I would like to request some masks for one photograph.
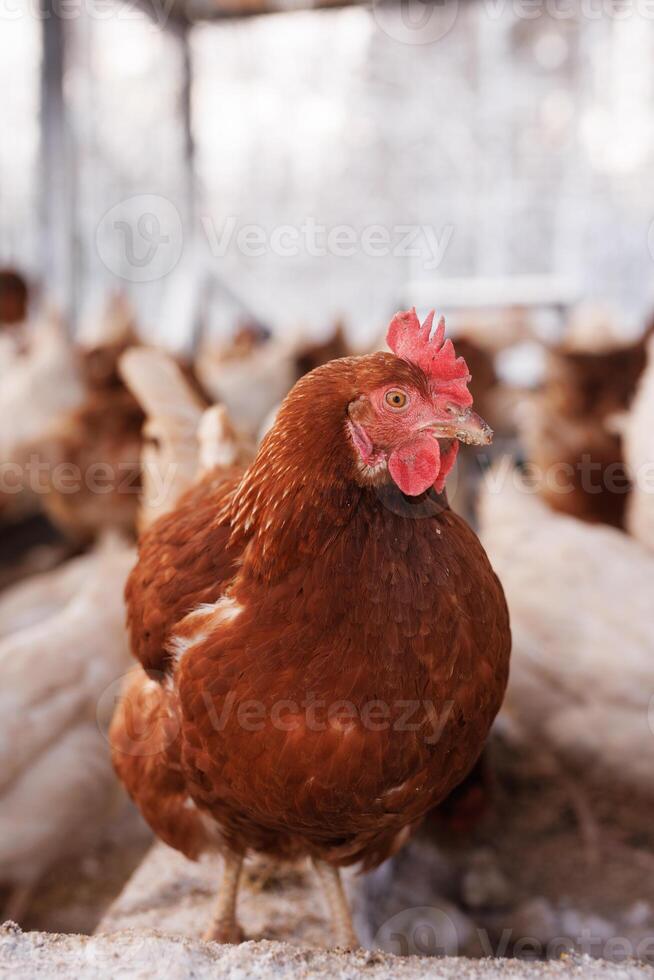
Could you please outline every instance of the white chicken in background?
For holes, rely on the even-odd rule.
[[[54,574],[47,572],[33,575],[29,580],[9,588],[0,594],[0,642],[6,637],[28,627],[37,625],[59,611],[74,597],[84,582],[87,573],[88,561],[86,557],[79,557],[70,560],[59,566]]]
[[[106,824],[112,813],[112,802],[121,796],[109,757],[109,746],[101,730],[114,707],[113,697],[101,698],[131,665],[124,620],[123,587],[135,557],[133,548],[114,537],[105,540],[91,553],[70,562],[55,571],[35,577],[6,591],[0,598],[0,886],[10,892],[4,915],[19,921],[42,874],[56,861],[82,851]]]
[[[21,355],[21,348],[19,339],[15,332],[6,331],[0,331],[0,377],[5,381],[17,363]]]
[[[629,411],[620,422],[624,453],[633,485],[627,507],[627,530],[645,546],[654,551],[654,336],[648,341],[648,359],[647,366],[640,380],[636,395]]]
[[[254,437],[271,409],[280,403],[297,379],[296,353],[298,348],[298,338],[294,336],[279,338],[270,335],[253,325],[240,328],[228,344],[217,344],[216,339],[203,341],[196,356],[194,367],[198,380],[213,400],[224,404],[231,417],[237,420],[247,434]]]
[[[39,507],[39,500],[31,481],[28,467],[38,441],[49,433],[54,423],[61,415],[74,410],[83,403],[84,385],[81,373],[71,354],[71,346],[63,325],[53,314],[35,325],[32,332],[33,338],[28,351],[14,360],[9,370],[3,373],[0,389],[0,462],[9,491],[0,492],[0,517],[12,520],[37,511]]]
[[[524,486],[516,470],[497,467],[485,476],[480,502],[480,536],[504,588],[509,606],[514,640],[510,681],[503,716],[589,776],[610,776],[619,784],[654,790],[654,646],[652,635],[652,583],[654,579],[654,555],[623,532],[603,525],[593,525],[554,511]]]
[[[298,326],[285,329],[283,334],[276,335],[252,317],[241,319],[241,324],[227,339],[205,333],[201,336],[194,362],[194,371],[199,382],[212,400],[221,404],[249,438],[259,439],[269,426],[281,402],[299,378],[327,361],[356,353],[350,343],[344,324],[339,320],[311,330]]]
[[[52,474],[47,494],[43,495],[42,504],[50,520],[68,539],[86,545],[110,528],[129,535],[133,533],[137,517],[140,480],[141,435],[143,415],[118,374],[117,365],[120,355],[137,341],[134,313],[125,298],[118,294],[109,297],[102,312],[84,324],[69,355],[83,377],[84,399],[71,411],[62,411],[38,440],[36,448],[48,474]],[[69,472],[75,481],[72,487],[56,475]],[[98,473],[103,484],[101,490],[96,489]]]
[[[75,345],[66,335],[65,329],[54,317],[33,327],[27,351],[17,360],[0,389],[0,462],[5,474],[5,493],[0,492],[0,515],[7,521],[43,511],[66,538],[79,544],[90,542],[109,527],[129,534],[133,529],[137,513],[142,414],[116,374],[116,363],[121,352],[135,341],[132,310],[120,296],[111,297],[103,314],[87,324]],[[95,489],[94,483],[104,481],[101,491]]]
[[[22,458],[22,453],[49,428],[54,417],[81,404],[84,394],[84,387],[79,368],[71,354],[71,345],[61,321],[53,314],[34,326],[29,351],[15,362],[12,370],[2,380],[0,391],[0,459],[4,461]]]
[[[91,308],[81,322],[75,338],[76,345],[84,352],[90,353],[117,345],[122,346],[128,338],[137,343],[138,335],[135,310],[126,295],[120,292],[112,292],[107,298],[102,300],[95,309]]]
[[[82,366],[60,316],[51,311],[30,326],[28,347],[24,354],[11,360],[11,369],[3,374],[0,389],[0,463],[24,463],[36,444],[61,425],[61,419],[82,406],[87,395],[87,388]],[[79,349],[89,357],[101,357],[103,349],[124,342],[124,337],[129,334],[133,320],[130,309],[121,297],[111,297],[104,315],[86,325],[79,338]]]

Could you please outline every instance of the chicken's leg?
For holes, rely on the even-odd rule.
[[[338,868],[322,860],[314,859],[314,865],[322,885],[329,907],[337,947],[349,949],[359,948],[360,944],[353,926],[349,905],[343,889],[340,873]]]
[[[238,943],[242,941],[243,935],[236,918],[236,903],[243,862],[243,856],[232,852],[225,852],[223,856],[224,864],[224,870],[210,926],[202,937],[206,940],[211,940],[223,943]]]

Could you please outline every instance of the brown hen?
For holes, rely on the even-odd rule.
[[[144,534],[126,593],[133,652],[143,665],[121,702],[112,726],[113,761],[126,787],[159,837],[192,858],[213,847],[225,855],[225,872],[208,938],[237,941],[236,898],[243,855],[250,849],[280,857],[312,856],[330,905],[338,946],[357,943],[337,869],[345,864],[374,868],[402,845],[425,814],[465,778],[477,760],[506,688],[510,645],[508,615],[502,589],[474,532],[448,508],[443,488],[459,442],[490,442],[490,430],[471,410],[467,366],[443,337],[444,323],[431,336],[431,316],[421,328],[413,311],[395,316],[388,334],[393,352],[334,360],[303,377],[290,392],[250,468],[210,472]]]
[[[620,435],[615,430],[615,419],[628,409],[646,364],[647,333],[631,343],[613,343],[610,347],[598,349],[560,346],[549,351],[544,389],[533,403],[523,434],[529,459],[538,466],[543,474],[541,494],[552,509],[592,523],[604,523],[623,528],[631,487]]]

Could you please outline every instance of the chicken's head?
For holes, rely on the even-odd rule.
[[[414,309],[394,316],[388,331],[387,342],[396,356],[384,365],[384,381],[377,378],[348,407],[348,429],[355,451],[360,476],[365,483],[376,483],[388,473],[403,494],[417,496],[433,486],[438,493],[443,490],[446,478],[455,462],[460,442],[481,445],[491,443],[492,430],[472,409],[472,397],[467,386],[470,377],[465,361],[456,355],[451,340],[444,340],[445,323],[442,318],[432,335],[433,311],[421,326]]]

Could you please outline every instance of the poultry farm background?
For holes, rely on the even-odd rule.
[[[557,959],[561,953],[654,965],[654,650],[652,596],[654,573],[654,203],[651,182],[654,35],[636,19],[490,16],[479,2],[461,7],[447,30],[448,5],[438,5],[433,38],[407,44],[394,12],[378,6],[158,27],[142,10],[104,21],[83,14],[53,32],[23,9],[0,32],[0,78],[24,81],[0,100],[0,121],[17,139],[0,147],[0,914],[27,931],[110,936],[131,928],[198,937],[217,868],[193,865],[153,841],[111,768],[109,723],[131,665],[122,590],[136,555],[136,537],[204,473],[251,461],[284,396],[301,376],[333,358],[384,348],[384,326],[398,307],[436,305],[471,370],[475,407],[496,431],[492,447],[463,447],[448,486],[449,503],[476,529],[506,592],[514,640],[509,690],[479,765],[403,850],[369,875],[347,877],[357,928],[366,948],[404,955]],[[312,898],[308,868],[253,859],[247,865],[244,921],[247,937],[318,947],[324,921]],[[150,277],[136,249],[160,235],[176,247]],[[315,244],[339,226],[352,250]],[[359,245],[372,227],[383,230],[381,254]],[[9,926],[0,943],[21,945]]]

